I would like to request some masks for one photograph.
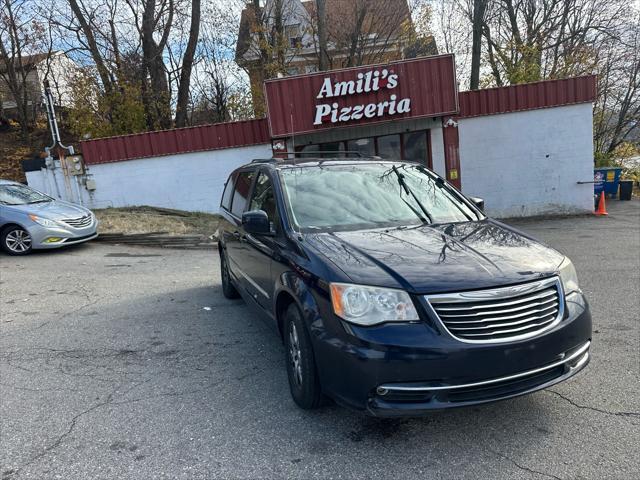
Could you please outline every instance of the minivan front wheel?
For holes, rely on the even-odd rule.
[[[309,410],[320,406],[323,398],[318,377],[310,338],[306,329],[299,309],[295,304],[291,304],[286,311],[284,321],[286,365],[291,394],[296,404],[301,408]]]
[[[32,238],[28,231],[18,226],[11,226],[4,229],[0,235],[1,248],[11,255],[24,255],[29,253],[32,249]]]

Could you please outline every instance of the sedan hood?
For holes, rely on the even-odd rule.
[[[510,228],[491,220],[457,223],[395,229],[329,233],[312,233],[305,235],[305,243],[331,261],[355,283],[403,289],[415,293],[431,293],[459,291],[513,284],[550,276],[556,272],[564,257],[556,251]]]
[[[11,205],[9,208],[29,214],[32,214],[40,216],[44,218],[55,220],[70,219],[81,217],[86,215],[91,212],[84,207],[70,203],[58,200],[53,201],[21,205]]]

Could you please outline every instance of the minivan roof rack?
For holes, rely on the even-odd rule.
[[[373,155],[364,156],[361,152],[355,151],[330,151],[308,152],[282,152],[283,155],[286,155],[286,158],[279,158],[275,157],[266,159],[254,159],[250,163],[261,164],[278,163],[289,159],[306,158],[321,158],[327,154],[336,156],[336,157],[353,155],[354,157],[364,159],[382,159],[381,157]]]

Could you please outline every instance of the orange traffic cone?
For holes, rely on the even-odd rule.
[[[604,216],[608,215],[605,204],[605,194],[603,190],[601,193],[600,199],[598,203],[598,207],[594,214],[600,216]]]

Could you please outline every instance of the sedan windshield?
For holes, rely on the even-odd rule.
[[[52,201],[52,198],[28,187],[24,185],[16,184],[4,184],[0,186],[0,204],[11,205],[19,205],[39,203],[48,202]]]
[[[324,230],[335,231],[422,224],[427,223],[445,223],[478,220],[484,217],[465,202],[459,194],[425,168],[419,165],[392,163],[374,164],[321,165],[314,167],[289,168],[281,170],[290,215],[296,229],[304,231]]]

